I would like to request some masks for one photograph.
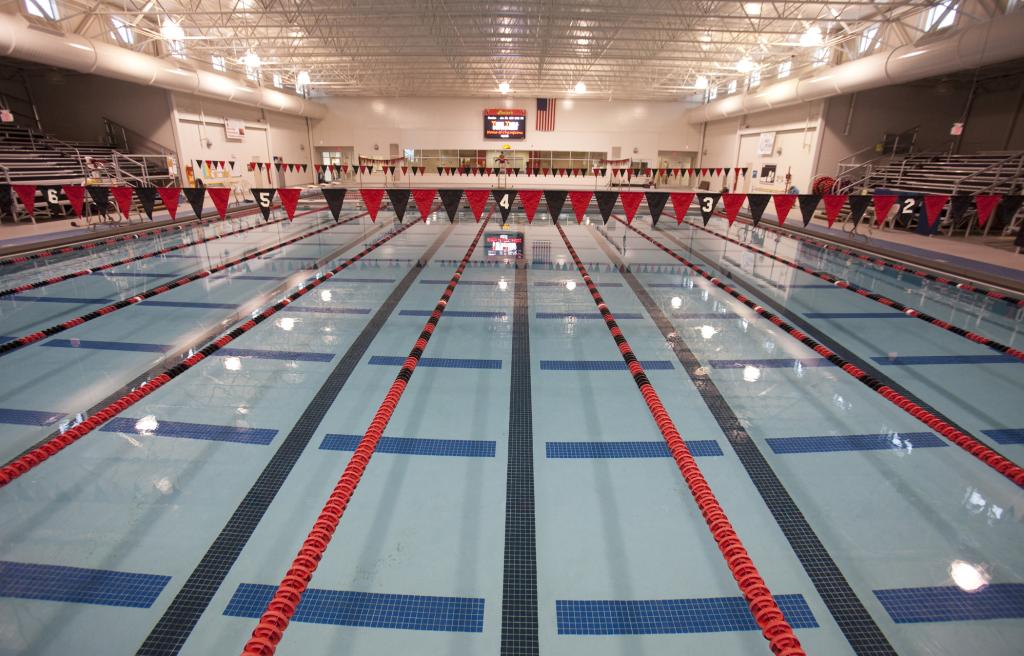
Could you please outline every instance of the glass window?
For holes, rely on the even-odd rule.
[[[759,68],[755,67],[750,73],[749,82],[749,87],[752,88],[757,87],[760,83],[761,74]]]
[[[877,44],[876,39],[878,32],[878,26],[871,26],[862,32],[859,42],[858,51],[862,54],[874,48]]]
[[[274,87],[279,88],[283,88],[283,79],[281,73],[274,73],[272,77],[272,83]]]
[[[784,78],[789,76],[791,72],[792,68],[792,61],[784,61],[778,65],[778,71],[777,78]]]
[[[717,98],[718,92],[718,85],[714,85],[709,88],[708,95],[709,100],[713,100]]]
[[[941,29],[953,26],[956,16],[956,0],[946,0],[933,6],[927,13],[925,28],[926,31]]]
[[[214,70],[223,72],[226,70],[225,57],[217,55],[212,55],[211,60],[212,66]]]
[[[830,49],[826,47],[817,48],[814,52],[812,63],[813,67],[818,67],[828,63],[830,56]]]
[[[114,15],[111,20],[114,29],[112,33],[116,40],[127,45],[130,45],[134,43],[134,33],[131,26],[123,19]]]
[[[56,0],[25,0],[26,10],[30,15],[56,21],[59,17]]]
[[[737,80],[733,79],[728,83],[727,90],[727,94],[734,94],[737,89]]]

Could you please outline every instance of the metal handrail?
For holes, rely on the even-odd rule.
[[[1014,175],[1008,179],[1012,180],[1020,177],[1021,170],[1024,163],[1024,151],[1007,157],[984,168],[974,172],[958,180],[954,185],[951,193],[956,194],[962,184],[966,181],[974,177],[987,172],[991,169],[995,168],[1001,171],[1004,166],[1015,161],[1018,164]],[[1007,180],[998,178],[983,189],[972,192],[973,194],[983,193],[1005,182]]]

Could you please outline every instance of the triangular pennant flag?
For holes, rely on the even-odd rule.
[[[359,190],[363,201],[370,216],[372,221],[376,220],[384,194],[384,189],[370,189],[364,188]]]
[[[196,218],[200,218],[204,207],[206,187],[190,187],[182,189],[187,201],[192,208]]]
[[[532,223],[543,192],[540,190],[523,190],[518,193],[527,218],[528,223]]]
[[[581,224],[586,212],[586,210],[590,203],[593,196],[593,191],[570,191],[569,196],[578,224]]]
[[[967,211],[970,207],[973,198],[968,194],[965,193],[952,195],[950,199],[950,207],[948,215],[949,220],[955,224]]]
[[[707,225],[713,213],[721,195],[717,193],[713,194],[709,193],[701,193],[697,195],[699,209],[701,213],[704,225]]]
[[[63,208],[60,202],[60,196],[61,186],[46,186],[40,188],[43,198],[46,202],[51,217],[56,218],[62,218],[64,215]]]
[[[282,169],[282,163],[278,163],[280,162],[276,163],[275,162],[274,166],[279,173]]]
[[[628,224],[631,224],[636,214],[640,203],[643,198],[643,192],[634,191],[621,192],[620,197],[624,212],[626,216]]]
[[[691,167],[686,169],[686,172],[688,176],[692,177],[694,174],[695,169]]]
[[[443,206],[451,223],[453,223],[458,212],[463,192],[461,189],[443,189],[438,192]]]
[[[659,219],[669,198],[668,192],[653,192],[647,191],[645,194],[652,221],[652,226],[656,226]]]
[[[681,224],[691,204],[695,194],[691,192],[671,192],[670,197],[677,222],[677,224]]]
[[[407,166],[401,166],[401,170],[403,175],[407,175],[409,167]]]
[[[277,191],[279,198],[289,220],[293,220],[297,206],[301,193],[301,189],[295,188],[279,188]],[[216,201],[216,197],[211,193],[211,197]]]
[[[872,197],[868,195],[851,195],[848,199],[850,210],[850,218],[855,228],[858,225],[862,218],[867,208],[871,203]]]
[[[521,167],[513,167],[512,170],[515,176],[518,177],[521,171]]]
[[[790,211],[794,205],[797,199],[796,195],[788,194],[777,194],[773,196],[773,200],[778,220],[780,226],[784,225],[784,223]]]
[[[747,199],[748,207],[751,213],[753,225],[756,227],[761,220],[768,203],[771,198],[771,194],[748,194]]]
[[[88,186],[87,188],[91,198],[96,207],[97,214],[105,215],[108,213],[110,208],[109,195],[109,187],[103,186]]]
[[[303,171],[304,172],[308,172],[308,165],[307,163],[303,163],[302,165],[301,163],[301,167]]]
[[[723,204],[729,226],[733,224],[746,197],[746,194],[740,193],[727,193],[722,195]]]
[[[731,167],[725,167],[723,168],[724,174],[727,178],[731,170]]]
[[[314,164],[314,169],[316,173],[320,173],[322,169],[322,165],[318,164]]]
[[[1016,214],[1024,201],[1024,197],[1017,195],[1008,195],[1003,198],[996,211],[996,215],[1004,224],[1008,224]],[[1019,245],[1019,240],[1015,240],[1015,245]],[[1024,233],[1024,230],[1019,231]]]
[[[475,220],[479,222],[482,217],[483,212],[486,206],[490,193],[487,189],[468,189],[464,192]]]
[[[342,164],[341,167],[342,172],[346,175],[348,175],[349,171],[350,165],[346,164]]]
[[[598,191],[594,193],[601,216],[605,224],[607,224],[614,210],[615,205],[618,199],[619,193],[615,191]]]
[[[334,220],[337,222],[339,219],[347,189],[343,188],[328,187],[321,188],[322,193]],[[369,202],[365,203],[369,208]],[[379,210],[379,200],[377,206]]]
[[[939,215],[949,200],[949,195],[928,194],[924,196],[924,202],[925,216],[929,230],[935,225]]]
[[[227,187],[209,187],[207,191],[210,197],[213,202],[218,214],[221,219],[225,218],[228,205],[230,198],[231,189]],[[277,195],[281,196],[281,190],[279,190]]]
[[[442,172],[445,172],[446,174],[447,170],[443,167],[436,167],[437,173],[438,175],[442,175]]]
[[[416,189],[411,192],[422,219],[425,222],[433,206],[433,202],[436,195],[436,190],[432,189]]]
[[[251,188],[251,192],[257,205],[261,212],[265,221],[269,220],[274,197],[276,193],[276,188]]]
[[[24,208],[30,216],[34,216],[35,206],[35,201],[36,185],[19,185],[12,185],[12,188],[21,202]]]
[[[750,167],[743,167],[740,169],[742,176],[746,177],[745,176],[747,175],[749,168]]]
[[[214,162],[211,160],[205,160],[205,164],[207,168],[212,169],[214,165]]]
[[[161,201],[167,210],[172,221],[176,219],[176,215],[180,200],[181,188],[177,187],[158,187],[157,192],[161,199]]]
[[[983,194],[975,196],[975,202],[979,227],[984,227],[995,209],[1002,200],[1002,194]]]
[[[115,199],[118,208],[123,217],[128,217],[132,206],[134,189],[129,186],[111,187],[111,192]]]
[[[715,175],[721,175],[723,170],[722,168],[716,168],[715,171]]]
[[[62,189],[70,204],[76,216],[81,218],[84,205],[85,188],[78,185],[64,185]],[[150,219],[152,214],[150,210]]]
[[[848,195],[834,195],[830,194],[823,197],[827,220],[828,228],[832,227],[839,213],[846,204]]]
[[[681,168],[674,168],[672,169],[671,170],[671,175],[674,177],[679,177],[681,172]]]
[[[391,203],[394,212],[399,223],[403,221],[407,209],[411,191],[408,189],[388,189],[387,194]]]
[[[538,176],[540,172],[540,169],[538,168],[532,168],[532,175],[534,176]]]
[[[234,170],[236,162],[234,161],[228,161],[228,163],[232,171]]]
[[[799,204],[804,226],[806,227],[810,222],[821,201],[821,196],[814,194],[799,194]]]
[[[700,176],[702,177],[707,175],[708,171],[708,169],[706,168],[701,168],[700,171]]]
[[[497,205],[502,218],[502,222],[507,224],[511,209],[517,195],[517,190],[499,189],[495,189],[491,192]]]
[[[544,190],[544,197],[548,207],[548,211],[554,223],[557,223],[564,206],[565,201],[569,192],[562,190]]]
[[[890,210],[897,200],[897,196],[893,195],[886,195],[874,195],[873,199],[876,216],[875,223],[876,227],[881,225],[885,220]]]
[[[541,169],[542,175],[547,176],[549,172],[549,170],[548,168],[544,168],[542,167]]]

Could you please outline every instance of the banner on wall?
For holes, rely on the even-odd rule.
[[[225,119],[225,136],[226,140],[239,142],[244,141],[245,135],[245,124],[243,120],[233,119]]]

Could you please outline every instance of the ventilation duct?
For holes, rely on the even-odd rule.
[[[747,114],[864,90],[908,82],[1007,61],[1024,57],[1024,12],[1015,12],[983,23],[972,25],[930,42],[905,46],[822,70],[817,75],[803,79],[790,79],[763,87],[755,92],[723,98],[688,111],[685,118],[691,123],[700,123]]]
[[[0,55],[63,68],[79,72],[118,79],[146,86],[151,86],[233,102],[283,113],[319,119],[326,114],[325,105],[274,90],[254,86],[234,77],[191,68],[173,59],[162,59],[73,34],[64,34],[30,25],[21,15],[0,14]]]

